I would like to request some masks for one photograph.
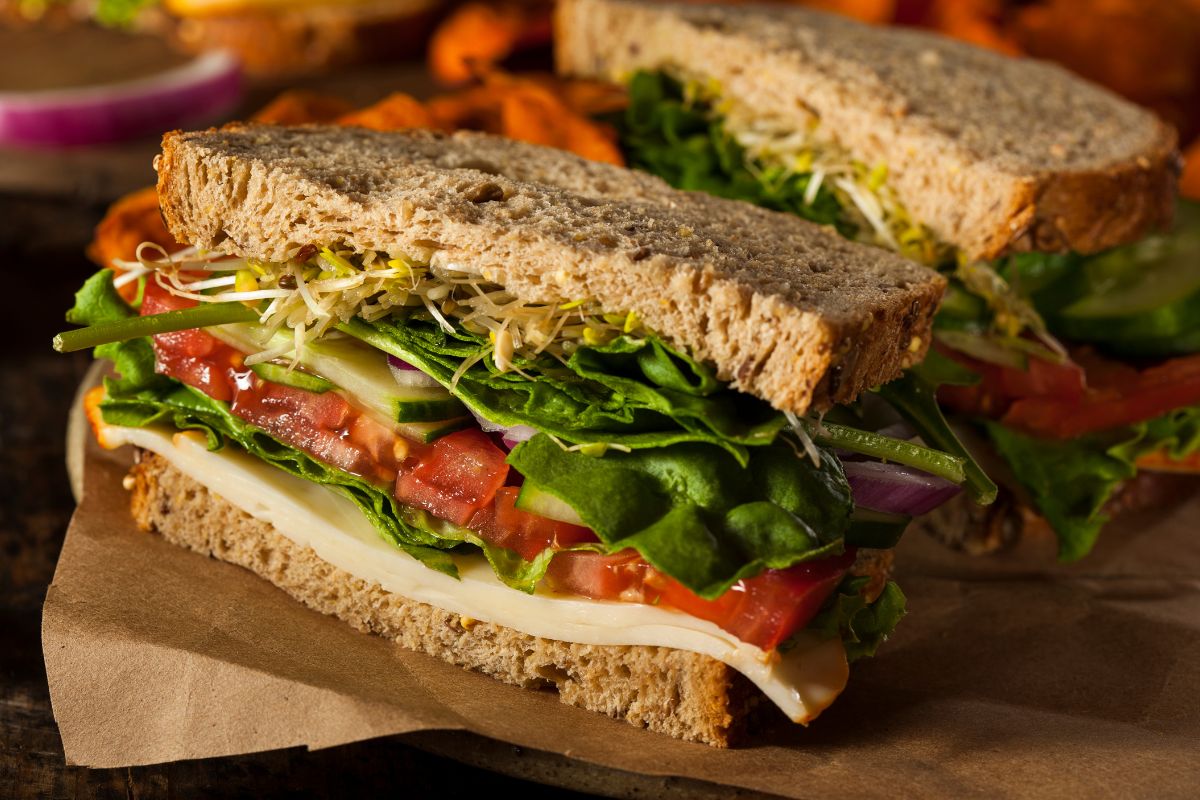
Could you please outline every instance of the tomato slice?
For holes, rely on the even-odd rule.
[[[738,582],[728,591],[713,601],[701,598],[676,581],[655,571],[648,582],[663,603],[697,617],[711,621],[741,640],[758,646],[765,650],[772,650],[811,620],[854,562],[856,553],[851,549],[841,555],[798,564],[786,569],[772,569]]]
[[[1005,424],[1034,434],[1055,438],[1069,438],[1085,434],[1129,425],[1157,417],[1179,408],[1200,403],[1200,354],[1172,359],[1141,371],[1087,353],[1089,389],[1082,401],[1073,403],[1050,397],[1025,398],[1014,402],[1002,419]]]
[[[651,567],[633,549],[607,555],[583,551],[561,553],[555,556],[547,572],[548,585],[555,590],[600,599],[662,604],[712,622],[741,640],[767,650],[773,649],[810,622],[853,563],[857,553],[852,549],[841,555],[803,563],[781,570],[766,570],[755,577],[737,582],[730,590],[714,600],[701,598],[678,582]]]
[[[630,602],[647,602],[644,589],[647,573],[651,568],[636,550],[628,549],[609,555],[586,551],[571,551],[557,554],[550,563],[546,575],[547,585],[555,591],[567,594],[574,594],[595,599],[620,600]]]
[[[589,528],[547,518],[516,508],[515,503],[520,490],[513,486],[502,486],[496,493],[493,505],[476,512],[468,526],[490,543],[514,551],[527,561],[532,560],[548,547],[557,550],[568,548],[579,543],[599,541]]]
[[[316,393],[260,379],[244,366],[244,355],[202,329],[192,329],[153,336],[157,371],[202,391],[210,397],[230,404],[233,414],[323,462],[347,472],[384,483],[392,483],[408,451],[408,443],[389,428],[358,410],[337,392]],[[195,302],[173,296],[152,281],[148,281],[141,311],[146,315],[195,306]]]
[[[937,394],[940,402],[957,411],[1000,419],[1007,426],[1040,437],[1063,439],[1134,424],[1200,402],[1200,354],[1172,359],[1143,370],[1099,355],[1089,348],[1079,348],[1072,351],[1072,361],[1059,365],[1031,358],[1028,372],[975,361],[955,352],[947,353],[981,375],[981,382],[970,387],[942,386]]]
[[[415,466],[402,472],[396,480],[396,499],[428,511],[438,517],[465,526],[480,509],[491,503],[496,493],[505,482],[509,470],[504,454],[483,431],[477,428],[469,428],[439,438],[419,454]]]
[[[1021,370],[980,361],[948,348],[938,345],[939,352],[961,363],[980,376],[979,382],[969,386],[944,385],[938,389],[938,399],[945,405],[959,412],[997,417],[1005,413],[1015,400],[1028,397],[1054,397],[1065,402],[1078,402],[1085,396],[1086,376],[1083,368],[1072,361],[1054,363],[1033,357],[1027,358],[1027,370]]]

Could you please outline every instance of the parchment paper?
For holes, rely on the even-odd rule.
[[[849,687],[836,704],[808,728],[784,729],[746,748],[724,751],[677,741],[559,704],[554,694],[520,690],[397,647],[309,610],[249,572],[176,548],[132,526],[122,483],[129,455],[101,451],[88,437],[83,462],[83,497],[69,530],[45,605],[43,643],[53,706],[69,763],[100,767],[134,765],[250,752],[297,745],[319,748],[398,732],[465,729],[488,737],[632,772],[682,776],[793,797],[1000,796],[1196,796],[1200,775],[1200,497],[1130,518],[1104,534],[1099,550],[1081,565],[1058,567],[1044,542],[986,561],[950,553],[921,536],[907,535],[898,554],[899,575],[911,612],[878,657],[856,664]]]

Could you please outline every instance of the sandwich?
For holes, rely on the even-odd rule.
[[[1155,473],[1200,471],[1200,207],[1183,203],[1171,228],[1179,166],[1175,131],[1153,115],[1049,63],[1006,57],[923,31],[874,27],[796,7],[671,5],[630,0],[564,0],[558,8],[556,62],[562,74],[602,79],[628,86],[628,109],[615,118],[627,162],[681,187],[751,202],[827,225],[848,238],[902,254],[944,273],[950,284],[934,327],[935,352],[961,369],[929,385],[980,469],[1003,487],[990,506],[970,492],[928,519],[930,530],[951,543],[976,551],[997,549],[1025,534],[1053,532],[1062,561],[1086,556],[1110,515],[1152,497]],[[909,414],[907,436],[937,441],[919,417]]]
[[[191,246],[170,255],[148,242],[135,260],[96,273],[80,291],[57,349],[95,348],[115,372],[84,403],[102,445],[136,447],[139,457],[126,482],[136,523],[176,544],[253,570],[312,607],[411,648],[528,688],[555,688],[563,701],[677,737],[724,747],[778,709],[793,722],[808,723],[833,701],[847,680],[849,662],[874,653],[905,611],[903,593],[889,578],[891,550],[909,519],[956,495],[965,479],[961,456],[887,435],[896,417],[878,388],[924,358],[945,279],[934,271],[791,216],[670,187],[659,179],[539,146],[482,134],[233,124],[218,130],[167,133],[156,163],[160,209],[174,238]]]

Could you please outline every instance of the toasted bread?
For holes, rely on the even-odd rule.
[[[945,280],[938,274],[884,251],[845,241],[834,232],[795,217],[697,193],[680,192],[652,177],[582,159],[565,152],[481,134],[414,131],[387,133],[343,128],[234,126],[204,132],[167,134],[157,163],[161,209],[176,238],[206,249],[274,261],[286,261],[307,245],[341,244],[360,251],[432,246],[450,263],[468,264],[526,302],[558,303],[589,297],[613,312],[633,312],[668,341],[715,365],[719,377],[781,409],[801,414],[853,399],[863,390],[893,378],[924,356]]]

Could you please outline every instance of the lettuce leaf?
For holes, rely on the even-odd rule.
[[[534,360],[513,357],[517,370],[500,372],[492,358],[488,341],[456,327],[452,334],[418,313],[406,319],[368,323],[355,318],[340,329],[423,370],[444,384],[454,384],[454,394],[472,409],[498,425],[529,425],[571,443],[608,443],[636,449],[661,447],[684,442],[704,443],[722,448],[744,466],[749,462],[748,447],[772,444],[787,420],[764,401],[730,389],[717,380],[709,368],[651,336],[633,338],[622,336],[605,345],[579,347],[565,365],[547,355]],[[475,362],[463,372],[460,367],[467,359]]]
[[[841,637],[845,646],[848,659],[851,663],[863,657],[873,656],[879,647],[890,635],[906,612],[906,598],[896,583],[888,580],[879,596],[871,603],[862,595],[871,578],[863,576],[849,576],[844,578],[806,629],[820,634],[827,638]]]
[[[1020,483],[1031,495],[1037,508],[1052,526],[1059,540],[1059,559],[1064,562],[1076,561],[1090,552],[1102,528],[1110,519],[1102,510],[1121,483],[1136,476],[1136,458],[1148,453],[1164,451],[1173,458],[1183,458],[1200,450],[1200,405],[1173,411],[1163,416],[1114,432],[1090,435],[1067,441],[1046,440],[1011,430],[996,422],[985,423],[989,437]]]
[[[844,235],[852,238],[857,228],[846,216],[834,195],[822,185],[812,203],[805,203],[804,196],[812,177],[810,173],[796,173],[778,168],[748,169],[743,149],[724,129],[721,119],[710,114],[707,109],[685,101],[682,86],[662,73],[637,72],[629,84],[629,104],[623,114],[610,120],[618,127],[629,165],[659,176],[675,187],[753,203],[771,209],[790,212],[815,222],[834,226]]]
[[[726,452],[692,442],[627,453],[611,452],[600,459],[564,449],[542,433],[512,450],[509,461],[527,480],[571,505],[611,552],[635,547],[647,561],[708,600],[721,595],[735,582],[769,568],[785,568],[796,563],[844,552],[843,538],[852,508],[850,489],[835,457],[823,451],[821,468],[780,446],[754,449],[749,468],[742,468]]]

